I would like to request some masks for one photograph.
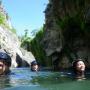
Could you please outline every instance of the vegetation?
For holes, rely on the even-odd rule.
[[[0,14],[0,25],[5,23],[5,18],[3,14],[1,12]]]
[[[22,47],[27,50],[29,51],[30,49],[30,43],[31,39],[32,38],[28,37],[28,30],[26,28],[25,32],[25,36],[24,34],[21,38],[20,36],[21,42],[21,47]]]
[[[28,37],[27,33],[28,35],[28,30],[25,30],[25,34],[26,35],[22,36],[21,41],[21,47],[22,47],[27,50],[32,52],[36,59],[41,65],[45,66],[46,64],[46,56],[41,44],[42,43],[40,43],[43,37],[43,28],[42,28],[35,34],[35,31],[34,33],[35,37],[32,39],[29,37]]]
[[[0,12],[0,25],[2,25],[12,32],[16,34],[16,30],[13,28],[11,29],[6,21],[7,21],[4,14]],[[8,15],[7,16],[8,18]]]
[[[41,28],[41,30],[37,33],[35,37],[30,43],[31,44],[30,47],[32,52],[35,56],[38,61],[43,65],[47,64],[44,62],[46,62],[45,59],[46,56],[44,51],[40,42],[41,42],[43,35],[43,28]]]

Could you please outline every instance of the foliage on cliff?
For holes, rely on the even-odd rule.
[[[43,37],[43,28],[41,28],[35,35],[35,36],[32,40],[29,36],[28,38],[27,32],[28,34],[28,30],[25,31],[25,35],[23,37],[22,35],[21,42],[21,47],[25,48],[27,50],[32,52],[36,59],[41,65],[45,66],[46,64],[46,55],[42,47],[41,43],[40,43]]]
[[[53,11],[55,19],[56,19],[56,23],[60,26],[62,33],[64,42],[64,46],[66,43],[66,47],[69,46],[73,46],[74,42],[75,42],[76,38],[80,38],[84,40],[84,43],[87,43],[89,41],[90,37],[90,29],[89,31],[90,25],[89,25],[90,23],[88,22],[87,21],[87,16],[89,16],[89,7],[90,1],[88,0],[74,0],[76,1],[72,0],[68,0],[70,1],[63,0],[59,2],[60,1],[55,0],[53,2],[53,7],[54,7]],[[62,5],[60,7],[59,3],[60,4]]]
[[[16,29],[12,27],[11,29],[8,24],[4,14],[0,12],[0,25],[4,26],[6,28],[12,32],[16,34]],[[8,16],[7,15],[7,17],[8,17]]]
[[[20,36],[21,43],[21,47],[22,47],[27,50],[29,51],[30,49],[30,43],[31,39],[28,35],[28,30],[25,30],[25,34],[21,37]]]
[[[0,25],[5,23],[5,19],[4,15],[0,12]]]
[[[40,43],[43,37],[43,28],[41,28],[41,30],[37,33],[35,37],[30,43],[31,44],[30,47],[32,52],[35,56],[36,58],[41,64],[45,66],[46,64],[46,56],[41,44],[42,43]]]

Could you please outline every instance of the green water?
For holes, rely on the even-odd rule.
[[[57,72],[45,71],[35,72],[31,72],[30,69],[26,68],[20,68],[18,69],[12,69],[12,73],[13,72],[11,75],[5,76],[1,76],[0,79],[0,90],[90,90],[90,79],[89,75],[87,76],[85,80],[78,80],[74,79],[74,76],[73,78],[70,72],[65,73],[67,72]]]

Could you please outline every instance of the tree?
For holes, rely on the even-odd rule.
[[[23,31],[25,31],[25,33],[21,38],[21,47],[22,47],[27,50],[29,50],[30,46],[29,48],[30,44],[29,46],[31,39],[28,35],[28,29],[27,29]]]

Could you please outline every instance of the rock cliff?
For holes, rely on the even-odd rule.
[[[31,52],[27,52],[27,51],[21,48],[20,47],[20,42],[16,34],[11,31],[13,28],[12,26],[8,15],[4,9],[1,3],[0,4],[0,49],[5,51],[6,52],[11,56],[12,60],[12,65],[10,66],[15,67],[29,66],[30,62],[34,60],[35,60],[35,58],[32,54]]]
[[[88,0],[49,0],[49,2],[45,11],[45,23],[44,27],[45,31],[44,32],[44,37],[42,41],[44,49],[46,52],[47,56],[51,57],[52,58],[52,62],[54,66],[57,69],[63,68],[67,68],[71,67],[73,61],[78,58],[82,58],[85,62],[87,67],[90,68],[90,42],[89,44],[90,36],[90,29],[89,31],[90,25],[90,1]]]

